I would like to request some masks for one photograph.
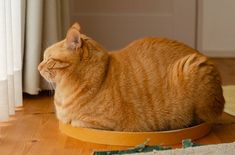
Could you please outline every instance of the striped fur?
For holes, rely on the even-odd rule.
[[[94,40],[80,33],[80,25],[76,30],[76,23],[68,32],[66,39],[49,47],[45,52],[44,59],[38,67],[39,71],[46,80],[56,82],[56,88],[54,100],[58,119],[65,123],[70,123],[74,126],[121,131],[151,131],[177,129],[189,126],[202,121],[213,121],[222,113],[224,105],[224,100],[221,85],[221,78],[214,64],[206,57],[195,50],[179,42],[162,38],[147,38],[136,40],[123,49],[116,51],[108,52]]]

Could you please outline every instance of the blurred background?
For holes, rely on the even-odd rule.
[[[69,10],[70,24],[77,21],[80,23],[84,32],[100,42],[108,49],[118,49],[128,44],[132,40],[145,36],[161,36],[176,39],[202,51],[205,55],[220,57],[228,57],[235,56],[235,33],[234,29],[235,25],[235,19],[233,15],[235,14],[235,1],[229,0],[146,0],[123,0],[119,1],[111,0],[101,0],[97,1],[87,0],[70,0],[70,8]]]

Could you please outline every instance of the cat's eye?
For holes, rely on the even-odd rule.
[[[51,69],[55,66],[56,62],[54,60],[50,59],[49,59],[47,63],[47,68],[50,69]]]
[[[47,63],[48,69],[62,69],[67,67],[70,66],[70,63],[61,61],[62,60],[50,59],[50,61],[49,59]]]

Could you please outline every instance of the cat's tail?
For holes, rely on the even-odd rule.
[[[206,57],[198,53],[194,53],[196,54],[191,54],[186,56],[177,62],[176,67],[177,65],[177,70],[182,70],[178,74],[183,76],[177,79],[182,81],[178,82],[181,83],[181,88],[186,89],[186,98],[189,97],[193,106],[194,112],[196,119],[209,122],[213,121],[221,115],[223,111],[225,102],[221,85],[221,78],[217,69],[211,61]]]

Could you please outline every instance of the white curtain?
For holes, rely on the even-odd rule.
[[[15,107],[22,105],[22,75],[21,77],[22,71],[22,44],[23,46],[22,39],[23,34],[22,31],[22,22],[21,17],[22,11],[21,0],[0,0],[0,36],[1,34],[0,41],[0,121],[6,121],[9,117],[15,113]]]
[[[37,69],[37,67],[42,58],[44,49],[50,45],[60,40],[64,37],[65,30],[67,29],[69,24],[68,9],[68,0],[0,0],[0,121],[4,121],[8,120],[9,116],[15,114],[15,107],[22,106],[22,77],[23,79],[24,92],[31,94],[38,94],[41,89],[49,89],[46,82],[41,79]],[[23,67],[23,73],[21,72]]]
[[[64,39],[65,31],[68,27],[69,23],[68,8],[68,0],[27,0],[26,11],[26,27],[25,50],[24,57],[23,80],[23,84],[24,92],[35,95],[39,93],[39,90],[50,89],[48,84],[39,74],[37,67],[39,63],[42,59],[43,52],[47,47],[60,40]]]

